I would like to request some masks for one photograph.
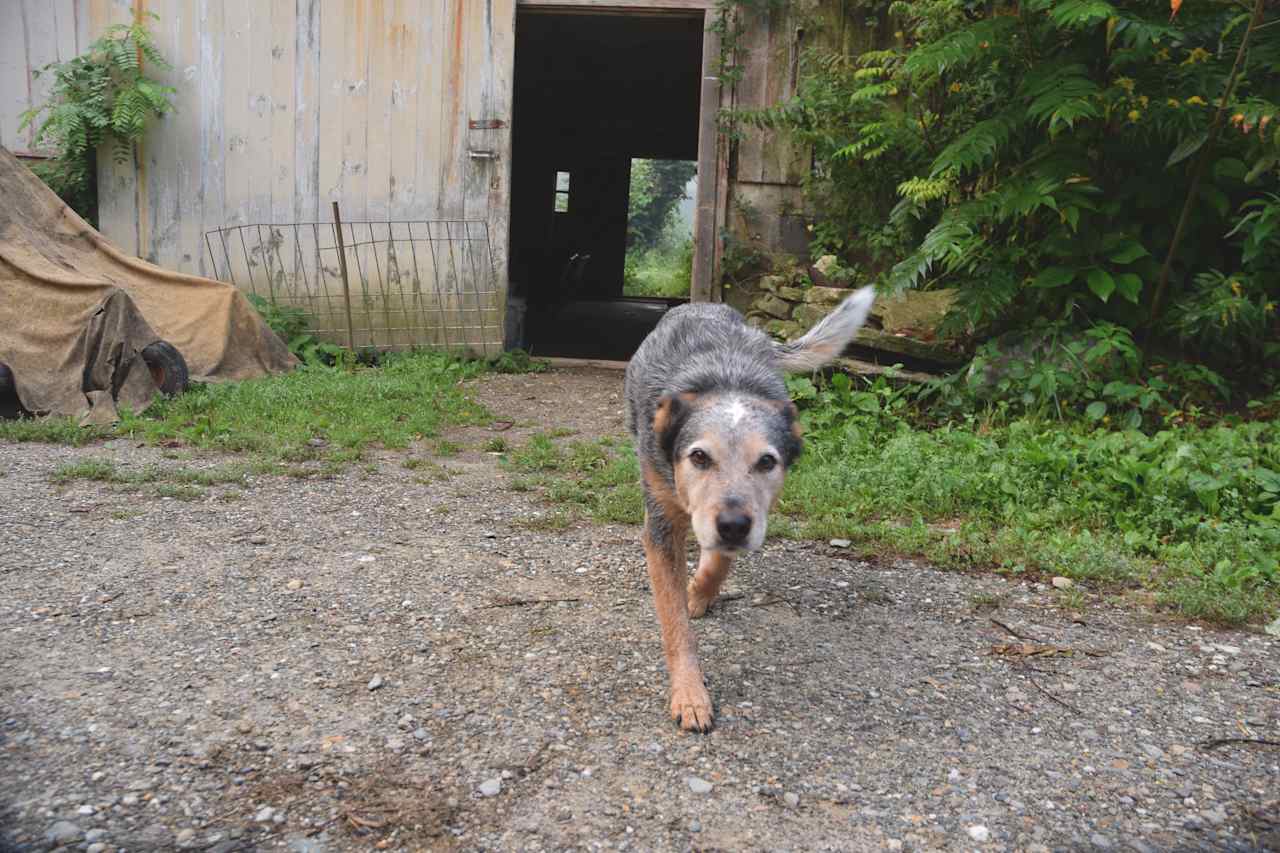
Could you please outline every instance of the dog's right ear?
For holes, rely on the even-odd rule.
[[[666,458],[670,461],[673,456],[676,439],[691,410],[691,403],[695,396],[690,393],[673,394],[669,393],[661,397],[656,408],[652,424],[653,431]]]

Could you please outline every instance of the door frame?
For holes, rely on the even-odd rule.
[[[718,119],[725,93],[718,73],[720,60],[721,42],[719,34],[710,29],[708,17],[713,13],[717,0],[517,0],[517,10],[534,10],[604,14],[662,14],[701,15],[704,23],[697,162],[698,180],[695,202],[693,266],[689,299],[694,302],[721,302],[719,278],[723,249],[718,238],[727,221],[728,171],[727,145],[718,133]]]

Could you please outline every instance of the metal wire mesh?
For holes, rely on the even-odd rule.
[[[498,281],[486,222],[465,220],[342,221],[341,236],[333,223],[248,224],[216,229],[206,233],[206,244],[215,277],[241,290],[302,311],[313,335],[346,346],[351,335],[355,346],[391,350],[432,347],[484,356],[496,355],[503,347],[502,293]],[[345,253],[352,324],[349,330],[339,253]]]

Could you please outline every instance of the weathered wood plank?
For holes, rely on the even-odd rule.
[[[30,130],[18,131],[21,120],[21,114],[31,106],[29,65],[27,59],[27,45],[25,5],[15,9],[10,8],[6,13],[4,26],[0,26],[0,144],[15,151],[29,151],[32,146],[32,134]]]
[[[294,197],[294,175],[297,169],[294,144],[295,78],[296,59],[297,5],[295,0],[271,0],[270,55],[271,80],[270,101],[271,129],[271,146],[270,223],[287,223],[293,220]]]
[[[716,0],[518,0],[518,5],[522,8],[563,8],[606,11],[617,10],[626,11],[651,10],[703,11],[715,8]]]
[[[294,55],[295,60],[294,77],[295,104],[294,111],[294,142],[295,156],[293,221],[298,222],[315,222],[321,219],[319,175],[320,153],[320,71],[321,25],[320,0],[298,0]]]
[[[31,71],[27,80],[27,106],[46,103],[53,81],[51,75],[46,74],[35,76],[35,71],[59,60],[57,48],[57,31],[54,6],[44,0],[19,0],[22,27],[25,31],[26,66]],[[34,147],[34,127],[25,132],[28,147]],[[10,20],[5,26],[16,24],[13,8],[6,15]]]
[[[150,125],[139,150],[144,164],[143,175],[149,178],[140,186],[140,193],[145,193],[145,232],[141,248],[143,258],[153,262],[166,261],[173,269],[179,266],[178,230],[180,221],[179,202],[183,181],[181,147],[189,142],[188,136],[197,118],[186,111],[178,111]],[[146,63],[144,71],[163,85],[169,85],[182,92],[182,60],[179,54],[179,31],[184,23],[184,11],[180,2],[172,2],[162,19],[148,21],[157,48],[169,63],[169,67]]]
[[[415,200],[412,210],[412,218],[429,219],[438,215],[442,205],[441,193],[442,157],[444,138],[442,119],[445,107],[444,36],[447,31],[447,0],[419,0],[418,10],[421,29],[419,37],[416,118]]]
[[[203,242],[201,190],[203,165],[201,161],[202,133],[201,122],[200,43],[200,3],[196,0],[177,0],[181,14],[175,18],[175,52],[171,59],[178,91],[174,99],[176,103],[188,105],[187,109],[171,113],[169,120],[178,121],[176,144],[166,139],[160,142],[174,147],[178,162],[178,182],[175,214],[177,222],[172,246],[167,249],[168,257],[162,257],[161,263],[184,272],[199,274],[203,268],[205,251]]]
[[[753,110],[765,107],[769,64],[767,60],[771,21],[768,9],[751,9],[739,11],[744,16],[744,28],[737,60],[742,67],[742,74],[735,86],[735,102],[739,109]],[[737,149],[737,162],[736,179],[743,181],[758,182],[762,180],[764,169],[765,143],[764,132],[755,128],[744,128]]]
[[[123,251],[137,255],[141,253],[141,226],[138,201],[138,177],[134,162],[116,162],[112,151],[102,148],[98,153],[99,193],[99,215],[100,231]],[[132,18],[131,6],[119,0],[89,0],[90,32],[96,37],[104,32],[111,25],[129,22]]]
[[[442,45],[441,64],[445,74],[441,118],[442,144],[441,148],[438,217],[448,219],[462,219],[465,215],[465,199],[464,184],[469,163],[466,148],[467,79],[466,72],[468,67],[466,34],[469,11],[477,7],[462,0],[448,0],[446,7],[446,23],[443,29],[444,40]]]
[[[419,58],[419,39],[420,29],[413,13],[417,4],[407,0],[393,0],[384,26],[389,56],[390,84],[387,128],[390,165],[387,192],[387,215],[393,219],[406,219],[412,214],[416,191],[416,152],[419,145],[416,116]]]
[[[200,125],[199,148],[199,197],[192,202],[199,207],[197,214],[200,230],[205,232],[225,225],[226,195],[225,172],[226,143],[223,118],[223,56],[226,48],[223,0],[199,0],[199,53],[197,62],[198,112]],[[226,269],[226,260],[220,243],[197,246],[201,259],[202,274],[218,276],[218,271]]]
[[[394,72],[392,68],[392,55],[395,50],[390,16],[392,12],[388,0],[370,0],[367,25],[370,48],[368,64],[368,116],[366,128],[367,152],[367,219],[384,221],[389,218],[389,199],[391,179],[391,118],[394,95]]]
[[[343,52],[346,39],[346,17],[344,4],[332,1],[317,0],[320,7],[319,72],[319,88],[316,106],[318,113],[319,138],[318,167],[319,189],[318,220],[330,221],[329,206],[332,201],[343,202],[344,175],[342,165],[342,109],[345,90]]]
[[[722,84],[718,76],[720,37],[709,29],[704,35],[703,48],[698,146],[698,181],[696,190],[694,232],[694,253],[690,296],[693,301],[702,302],[713,301],[715,275],[717,232],[717,217],[719,136],[717,122],[721,101]]]
[[[344,181],[342,197],[343,219],[347,221],[367,219],[368,210],[368,152],[367,139],[369,112],[369,63],[370,57],[369,0],[346,0],[346,27],[342,55],[342,66],[344,70],[344,92],[341,100],[342,118],[342,152]]]

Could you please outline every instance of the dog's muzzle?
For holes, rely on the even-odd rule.
[[[722,546],[731,549],[740,549],[746,545],[752,528],[752,518],[744,512],[732,510],[719,513],[716,518],[716,529]]]

